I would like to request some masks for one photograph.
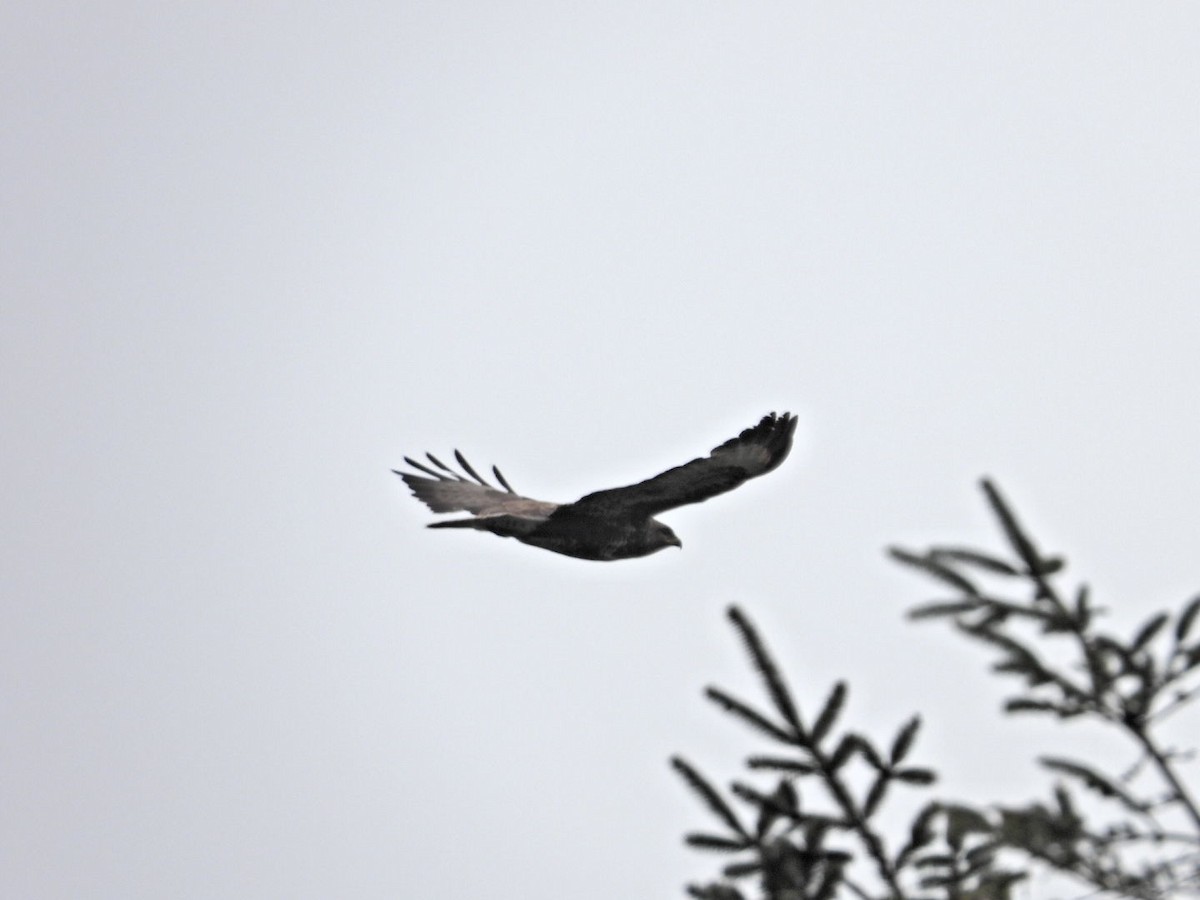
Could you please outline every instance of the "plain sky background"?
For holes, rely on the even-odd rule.
[[[994,475],[1046,547],[1064,550],[1124,635],[1155,609],[1180,606],[1200,585],[1200,11],[1193,3],[355,3],[17,3],[0,8],[0,409],[3,414],[0,651],[0,896],[19,898],[670,898],[721,862],[683,849],[681,835],[710,821],[666,764],[679,751],[723,782],[757,742],[700,697],[706,683],[761,697],[723,611],[738,602],[763,629],[810,712],[839,676],[852,682],[847,722],[885,741],[914,710],[927,722],[913,759],[941,768],[940,796],[1016,802],[1047,789],[1031,760],[1065,733],[1032,720],[1003,721],[986,654],[902,613],[938,591],[883,558],[886,544],[946,541],[1001,547],[975,482]],[[705,452],[774,408],[801,416],[796,449],[783,467],[733,494],[664,516],[686,547],[615,565],[581,562],[479,534],[425,531],[431,517],[388,471],[406,455],[462,449],[480,468],[497,462],[518,490],[550,501],[639,480]]]

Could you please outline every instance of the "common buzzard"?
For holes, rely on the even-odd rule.
[[[430,523],[429,528],[466,528],[487,531],[544,549],[582,559],[605,561],[645,556],[669,546],[682,547],[682,543],[670,528],[652,516],[683,505],[701,502],[776,468],[789,454],[796,425],[795,416],[770,413],[757,424],[715,448],[708,456],[696,459],[636,484],[591,493],[572,503],[558,504],[522,497],[513,490],[498,468],[492,469],[503,490],[493,487],[478,474],[456,449],[455,458],[470,480],[427,453],[432,468],[405,456],[405,463],[429,477],[393,470],[431,510],[438,513],[460,511],[472,512],[473,517]]]

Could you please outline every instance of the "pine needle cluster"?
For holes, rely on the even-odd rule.
[[[1014,807],[934,799],[919,803],[904,836],[889,841],[878,815],[895,788],[928,790],[937,780],[933,768],[909,762],[922,721],[914,715],[883,745],[842,724],[849,691],[844,681],[834,685],[809,723],[762,638],[743,611],[732,607],[728,614],[765,689],[769,705],[764,711],[714,686],[705,695],[725,713],[779,747],[777,753],[749,756],[746,767],[767,786],[737,779],[724,792],[684,758],[674,757],[672,765],[717,820],[719,830],[688,833],[687,845],[728,856],[719,880],[686,889],[697,900],[829,900],[840,897],[887,900],[1010,900],[1014,886],[1041,868],[1067,876],[1081,886],[1077,897],[1112,896],[1149,900],[1200,895],[1200,808],[1179,771],[1188,755],[1161,744],[1155,726],[1194,700],[1200,689],[1200,596],[1188,601],[1176,614],[1157,612],[1125,639],[1097,627],[1103,611],[1092,603],[1086,584],[1067,594],[1059,587],[1065,561],[1041,552],[995,485],[985,479],[982,490],[1008,544],[1008,555],[938,545],[920,553],[892,547],[890,556],[952,590],[953,597],[921,605],[909,613],[912,620],[941,620],[997,656],[991,670],[1018,685],[1004,705],[1007,713],[1099,722],[1127,737],[1138,759],[1125,773],[1109,774],[1090,761],[1047,755],[1038,761],[1055,779],[1049,798]],[[1095,808],[1106,814],[1103,822],[1093,821]]]

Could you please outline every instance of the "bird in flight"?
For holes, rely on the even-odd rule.
[[[394,470],[420,500],[436,513],[471,512],[470,517],[430,523],[429,528],[465,528],[485,531],[568,556],[589,560],[608,561],[646,556],[668,546],[683,547],[672,529],[655,519],[654,515],[724,493],[779,466],[790,451],[796,424],[794,415],[769,413],[754,426],[713,449],[710,454],[668,470],[636,484],[591,493],[572,503],[559,504],[518,496],[495,465],[492,470],[501,487],[497,489],[479,475],[456,449],[455,457],[468,479],[427,452],[432,467],[405,456],[404,462],[424,475]]]

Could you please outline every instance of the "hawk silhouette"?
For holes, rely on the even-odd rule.
[[[469,480],[427,452],[432,468],[405,456],[403,461],[425,475],[394,470],[420,500],[436,513],[463,511],[473,513],[471,517],[431,523],[429,528],[466,528],[484,531],[579,559],[607,561],[645,556],[669,546],[682,547],[681,541],[668,526],[654,519],[655,515],[680,506],[701,502],[738,486],[779,466],[790,451],[796,424],[794,415],[769,413],[754,426],[713,449],[710,454],[668,470],[637,484],[589,493],[573,503],[559,504],[518,496],[495,465],[492,470],[503,491],[479,476],[459,451],[453,453]]]

